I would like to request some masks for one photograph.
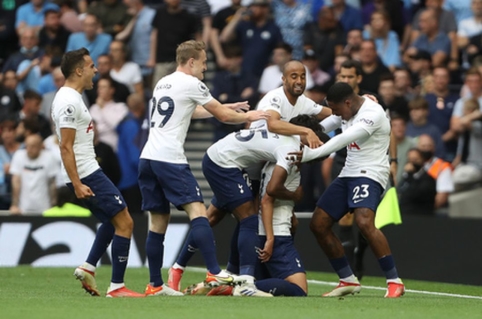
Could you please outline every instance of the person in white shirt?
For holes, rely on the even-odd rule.
[[[133,222],[120,192],[105,175],[99,167],[94,150],[94,130],[92,118],[82,98],[82,94],[84,90],[93,88],[93,79],[97,72],[95,65],[87,49],[83,48],[77,50],[69,51],[62,56],[61,68],[66,80],[65,85],[58,90],[52,105],[52,118],[60,144],[60,149],[62,161],[62,171],[65,183],[102,223],[98,230],[90,252],[85,262],[74,270],[75,277],[80,280],[84,289],[93,296],[100,296],[95,279],[96,265],[112,241],[112,273],[111,282],[105,297],[141,297],[145,296],[125,288],[124,279],[133,227]]]
[[[27,137],[25,141],[25,149],[18,150],[14,155],[11,162],[10,171],[12,175],[12,204],[9,210],[14,214],[33,214],[40,215],[46,210],[55,205],[56,199],[56,190],[55,177],[59,169],[53,156],[49,151],[43,149],[43,144],[41,136],[36,133]]]
[[[124,103],[116,103],[113,98],[115,92],[114,83],[110,77],[103,77],[99,79],[97,86],[98,96],[95,104],[91,106],[90,113],[95,123],[96,128],[96,132],[100,141],[108,145],[117,153],[118,141],[118,134],[116,130],[119,123],[125,118],[128,113],[128,106]]]
[[[273,65],[266,67],[262,73],[258,89],[259,92],[262,96],[266,94],[270,91],[276,89],[283,85],[283,69],[286,63],[292,59],[292,47],[285,43],[281,43],[274,48],[273,55]],[[306,89],[309,90],[315,85],[312,76],[310,72],[306,72]],[[308,69],[305,67],[306,71]]]
[[[197,246],[203,255],[208,270],[206,282],[213,284],[233,283],[237,278],[221,270],[217,261],[213,234],[208,221],[202,195],[198,184],[191,171],[184,152],[184,144],[191,118],[204,118],[214,116],[222,122],[237,124],[267,118],[266,112],[262,111],[237,112],[233,109],[246,109],[250,107],[244,103],[237,103],[230,105],[223,105],[213,98],[205,84],[201,82],[204,76],[207,61],[204,43],[192,40],[180,44],[177,48],[176,54],[177,68],[175,72],[160,79],[155,86],[150,111],[150,130],[148,140],[141,153],[139,165],[139,184],[143,199],[143,210],[149,211],[150,215],[149,231],[146,246],[147,257],[149,265],[150,281],[146,289],[146,295],[164,295],[168,288],[172,291],[179,290],[179,284],[174,290],[164,285],[160,271],[162,265],[164,236],[169,222],[170,203],[186,211],[191,221],[191,233]]]
[[[141,69],[137,63],[127,60],[128,53],[126,44],[123,42],[118,40],[114,40],[110,45],[110,50],[109,54],[112,59],[112,68],[110,71],[110,75],[114,80],[118,82],[126,85],[129,89],[130,93],[137,93],[144,97],[143,83],[143,79]]]
[[[358,96],[349,84],[340,82],[335,84],[328,90],[327,97],[328,106],[333,110],[333,114],[339,117],[343,126],[343,132],[315,150],[304,146],[303,150],[287,156],[293,156],[305,163],[316,158],[326,156],[343,147],[347,146],[347,156],[344,168],[339,175],[326,190],[319,200],[311,221],[310,227],[320,245],[340,279],[340,283],[334,290],[323,295],[327,297],[334,297],[357,293],[361,290],[361,286],[350,267],[340,240],[336,237],[332,229],[333,224],[342,218],[348,212],[352,212],[355,217],[355,222],[372,249],[387,279],[388,288],[385,297],[394,298],[402,296],[405,290],[403,283],[400,279],[386,238],[380,230],[374,226],[375,212],[388,181],[390,167],[389,162],[390,122],[383,108],[377,103],[365,97]]]

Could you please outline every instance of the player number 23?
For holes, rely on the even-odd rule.
[[[165,96],[156,101],[155,97],[152,98],[152,100],[151,119],[153,119],[154,114],[156,110],[160,115],[164,117],[158,127],[161,128],[168,122],[172,115],[173,114],[175,105],[173,100],[169,97]],[[151,120],[151,124],[151,128],[156,126],[156,121]]]
[[[369,195],[369,190],[368,192],[369,185],[367,184],[362,184],[362,185],[354,187],[353,190],[353,198],[351,199],[355,200],[367,198]]]

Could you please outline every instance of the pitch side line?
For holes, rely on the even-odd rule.
[[[409,293],[423,294],[428,295],[432,295],[457,298],[471,299],[482,300],[482,296],[477,296],[457,294],[437,292],[426,291],[420,290],[406,289],[405,291]],[[339,282],[331,282],[316,280],[307,280],[308,283],[320,285],[337,286]],[[378,290],[385,291],[387,287],[382,287],[370,286],[362,285],[362,289]],[[206,272],[206,269],[197,267],[187,267],[187,269],[196,272]]]
[[[447,293],[437,292],[425,291],[421,290],[405,289],[406,292],[413,293],[431,295],[459,298],[472,299],[482,300],[482,297],[478,296],[467,295],[457,294]],[[317,280],[307,280],[308,283],[322,285],[337,286],[338,282],[334,283],[334,282],[321,281]],[[362,285],[362,289],[380,290],[385,291],[387,287],[382,287],[370,286]]]

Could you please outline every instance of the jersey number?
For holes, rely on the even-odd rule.
[[[159,124],[158,128],[163,128],[166,123],[168,122],[172,115],[174,111],[174,101],[169,97],[165,96],[156,101],[155,97],[152,98],[152,103],[151,118],[152,120],[155,110],[162,116],[164,116],[163,121]],[[152,128],[156,126],[156,122],[155,121],[151,121],[151,123],[150,127]]]
[[[245,136],[242,136],[242,131],[238,131],[235,135],[236,139],[242,142],[246,142],[252,139],[256,133],[256,132],[260,132],[263,139],[267,139],[268,137],[268,133],[266,129],[250,129],[249,132],[249,134]]]
[[[353,197],[352,199],[355,203],[360,201],[368,197],[369,195],[369,190],[368,192],[369,185],[367,184],[363,184],[359,186],[356,186],[353,190]]]

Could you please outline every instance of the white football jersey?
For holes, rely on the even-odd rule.
[[[217,142],[208,148],[207,153],[211,160],[219,166],[225,168],[235,168],[244,169],[250,166],[266,162],[272,162],[282,167],[288,172],[290,168],[289,162],[286,158],[286,153],[300,150],[300,140],[299,136],[285,136],[272,133],[268,131],[266,125],[262,125],[261,127],[242,130],[230,134]]]
[[[291,228],[291,219],[295,201],[275,199],[273,210],[273,232],[275,236],[291,236],[290,230]],[[266,194],[266,189],[267,185],[271,179],[273,171],[276,165],[273,163],[266,163],[262,171],[261,190],[260,199]],[[289,173],[285,182],[285,187],[289,190],[294,192],[300,184],[301,177],[299,172],[293,167],[287,172]],[[262,220],[262,213],[260,209],[259,214],[259,235],[266,235],[265,229]]]
[[[388,154],[390,139],[390,132],[391,128],[389,119],[386,113],[379,104],[365,97],[365,101],[360,108],[357,114],[349,120],[342,124],[342,129],[344,130],[358,123],[370,134],[366,139],[353,142],[347,146],[347,156],[345,165],[339,176],[342,177],[368,177],[380,183],[383,188],[388,184],[389,170],[389,165]]]
[[[186,164],[187,160],[184,151],[184,143],[191,120],[192,115],[195,110],[197,105],[205,105],[213,99],[206,85],[193,76],[177,71],[160,79],[154,89],[152,101],[150,108],[150,128],[148,140],[143,149],[140,158],[180,164]]]
[[[323,107],[304,95],[299,96],[295,105],[292,105],[288,100],[282,86],[267,93],[260,101],[257,106],[257,110],[261,110],[265,111],[272,110],[280,114],[280,120],[288,122],[293,118],[299,115],[309,115],[314,116],[320,113]],[[260,121],[266,121],[264,120],[258,120],[251,125],[258,125]]]
[[[99,168],[94,149],[93,138],[94,140],[94,129],[91,116],[84,102],[80,93],[69,87],[61,87],[56,94],[52,104],[51,114],[60,144],[62,143],[60,132],[60,128],[68,128],[75,129],[76,133],[73,148],[75,156],[78,175],[80,179],[87,177]],[[71,182],[65,170],[64,163],[62,163],[62,173],[66,183]]]

